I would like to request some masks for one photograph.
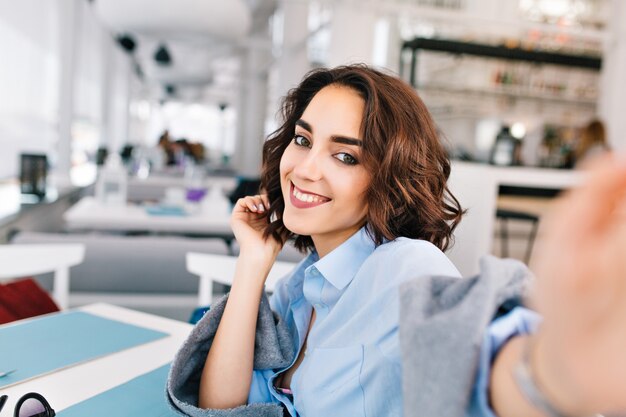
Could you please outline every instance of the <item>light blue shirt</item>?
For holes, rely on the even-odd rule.
[[[503,344],[509,340],[512,336],[535,333],[540,323],[541,317],[536,313],[523,307],[517,307],[507,314],[493,321],[483,339],[480,356],[479,367],[479,371],[473,391],[472,400],[466,416],[496,417],[488,402],[488,393],[491,366],[494,359]]]
[[[286,369],[254,370],[248,403],[283,403],[292,416],[402,416],[401,354],[398,336],[399,310],[399,286],[404,282],[418,277],[431,275],[460,277],[458,270],[440,250],[428,241],[399,238],[376,247],[363,228],[322,259],[314,252],[302,261],[293,272],[278,283],[270,300],[271,309],[284,319],[293,337],[293,344],[298,347],[297,358],[305,340],[313,307],[316,312],[316,320],[309,333],[304,359],[292,377],[293,400],[274,388],[274,378]],[[483,357],[472,401],[472,415],[493,416],[487,401],[487,384],[491,359],[498,349],[492,338],[486,337],[483,349]]]

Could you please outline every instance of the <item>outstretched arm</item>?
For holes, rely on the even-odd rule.
[[[523,349],[528,349],[530,367],[537,385],[553,406],[564,415],[581,416],[597,413],[626,412],[626,168],[626,159],[610,156],[599,161],[594,165],[585,184],[564,197],[547,222],[542,241],[538,247],[533,268],[537,277],[531,301],[544,318],[537,335],[513,338],[502,348],[493,365],[490,387],[490,399],[495,412],[499,417],[520,416],[530,417],[545,415],[523,396],[512,374],[521,361]]]

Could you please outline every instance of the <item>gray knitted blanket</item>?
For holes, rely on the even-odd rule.
[[[226,295],[210,309],[197,324],[174,358],[167,381],[166,397],[171,407],[181,415],[195,417],[228,417],[232,416],[253,417],[283,417],[283,406],[274,404],[252,404],[224,410],[197,408],[200,379],[207,355],[211,346],[224,310],[229,295]],[[254,369],[274,369],[286,367],[291,363],[295,355],[295,349],[287,327],[278,315],[272,312],[266,295],[264,294],[261,301],[256,332],[254,363]]]
[[[400,289],[400,342],[403,364],[403,404],[405,417],[420,416],[464,416],[467,412],[478,368],[480,351],[485,331],[501,306],[524,297],[530,276],[529,271],[523,263],[509,259],[504,260],[488,256],[481,259],[479,275],[471,278],[422,277],[406,283]]]

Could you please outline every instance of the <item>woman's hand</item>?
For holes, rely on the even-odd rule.
[[[597,162],[587,174],[589,178],[581,188],[573,191],[560,201],[558,208],[547,221],[542,240],[535,253],[536,264],[532,265],[537,277],[532,299],[536,308],[544,317],[532,355],[537,378],[550,398],[566,412],[626,412],[626,160],[610,156]]]
[[[236,239],[240,247],[240,256],[252,257],[256,260],[271,264],[275,259],[283,244],[270,236],[266,240],[263,236],[263,233],[268,224],[267,213],[269,206],[269,201],[266,194],[262,195],[250,196],[239,199],[235,205],[232,212],[230,223]]]

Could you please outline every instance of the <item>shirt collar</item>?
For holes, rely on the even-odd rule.
[[[345,288],[352,280],[365,260],[375,250],[375,243],[367,233],[366,226],[364,226],[347,240],[325,256],[309,267],[316,268],[324,277],[329,283],[339,290]],[[318,253],[315,253],[316,258]]]
[[[297,298],[298,295],[301,295],[302,285],[305,275],[305,271],[312,265],[319,260],[319,256],[315,250],[310,253],[300,262],[292,273],[287,285],[288,285],[289,289],[292,294],[292,297]]]

